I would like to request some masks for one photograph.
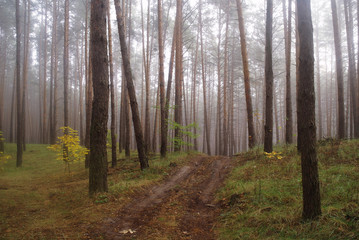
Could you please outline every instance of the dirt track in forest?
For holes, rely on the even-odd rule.
[[[216,239],[214,230],[217,217],[220,213],[220,204],[216,203],[214,199],[214,195],[216,191],[221,185],[230,169],[231,163],[230,158],[222,157],[211,157],[201,156],[193,159],[193,161],[187,165],[180,168],[163,182],[134,197],[131,202],[119,210],[116,217],[104,219],[98,226],[89,230],[89,236],[93,239],[157,239]]]

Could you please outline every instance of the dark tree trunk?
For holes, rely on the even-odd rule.
[[[22,126],[21,122],[22,118],[21,113],[21,99],[20,80],[21,82],[20,75],[20,70],[21,72],[20,65],[20,47],[21,49],[20,42],[21,35],[20,28],[20,7],[19,0],[16,0],[16,13],[15,11],[16,17],[16,84],[17,114],[17,157],[16,166],[21,168],[22,164],[22,157],[23,153],[22,149],[23,145],[22,140]]]
[[[272,33],[273,11],[273,0],[267,0],[267,6],[266,29],[266,34],[265,57],[265,80],[266,96],[265,121],[265,125],[264,129],[265,133],[264,142],[264,151],[268,153],[273,152],[273,79],[272,56]]]
[[[298,122],[301,122],[301,131],[298,131],[301,141],[301,156],[302,176],[303,198],[303,212],[302,217],[305,219],[315,219],[321,214],[320,191],[319,185],[318,166],[316,150],[316,137],[315,114],[315,103],[314,80],[314,62],[313,39],[313,30],[311,16],[310,0],[297,0],[298,27],[299,47],[298,85]]]
[[[104,192],[108,190],[107,177],[107,149],[106,145],[108,114],[109,91],[108,74],[107,38],[106,31],[106,0],[91,0],[91,21],[90,25],[91,33],[91,56],[93,80],[93,90],[94,96],[93,100],[91,126],[90,139],[90,152],[89,175],[89,193],[92,195],[97,192]]]
[[[246,42],[245,32],[244,27],[244,23],[242,9],[242,5],[241,0],[236,0],[237,4],[238,17],[240,36],[241,46],[242,60],[243,66],[244,80],[245,90],[246,106],[247,110],[248,128],[248,134],[249,148],[253,148],[255,145],[256,141],[254,128],[253,113],[251,96],[250,83],[249,71],[248,60]]]
[[[286,107],[285,136],[285,140],[287,144],[289,144],[293,143],[293,121],[291,93],[291,69],[290,71],[291,65],[291,34],[292,26],[291,22],[292,14],[292,0],[288,0],[288,20],[287,22],[286,13],[286,9],[285,4],[286,0],[283,0],[283,9],[284,23],[285,45],[286,70]]]
[[[336,0],[331,0],[332,11],[333,23],[334,38],[335,54],[335,60],[337,77],[338,97],[338,114],[339,112],[338,119],[339,122],[338,127],[338,138],[342,140],[345,136],[344,113],[344,91],[343,68],[343,61],[341,43],[339,32],[338,16],[337,9]]]
[[[127,47],[125,36],[125,32],[122,12],[119,0],[115,0],[115,5],[117,18],[119,37],[120,38],[121,50],[123,65],[127,86],[128,93],[129,95],[131,108],[136,140],[138,153],[140,164],[142,170],[149,167],[148,160],[145,149],[142,129],[140,119],[137,101],[136,98],[135,90],[132,77],[132,73]]]
[[[55,144],[56,142],[56,117],[55,113],[56,105],[56,90],[54,86],[56,84],[57,80],[57,26],[57,0],[53,0],[53,14],[52,35],[51,60],[50,73],[50,105],[49,114],[50,130],[49,128],[50,134],[50,144]]]
[[[158,34],[159,56],[159,81],[160,103],[160,111],[161,119],[160,123],[161,129],[161,146],[160,150],[161,154],[161,157],[166,157],[167,149],[167,133],[165,125],[166,125],[165,103],[164,70],[164,49],[163,36],[162,15],[162,0],[158,0]]]
[[[355,64],[355,58],[353,38],[353,19],[352,12],[351,1],[347,0],[344,0],[345,13],[345,17],[347,37],[348,52],[349,60],[349,71],[350,89],[352,113],[353,118],[354,122],[354,136],[355,138],[359,138],[359,121],[357,111],[357,96],[358,94],[356,86],[357,84]]]

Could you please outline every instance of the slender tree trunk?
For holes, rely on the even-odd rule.
[[[16,84],[17,84],[16,81],[16,68],[15,66],[14,73],[13,82],[13,86],[11,106],[11,111],[10,116],[11,114],[10,121],[10,142],[13,143],[14,141],[14,125],[15,119],[13,119],[17,117],[13,116],[16,114],[14,112],[15,108],[14,106],[16,101],[15,96],[16,91],[15,90],[17,89]]]
[[[216,137],[216,150],[215,154],[217,155],[221,153],[222,149],[222,143],[221,139],[222,133],[222,127],[221,120],[222,122],[221,115],[221,53],[220,49],[221,45],[221,31],[222,27],[221,18],[221,5],[218,10],[218,35],[217,56],[217,73],[218,77],[217,92],[217,116]]]
[[[43,48],[44,54],[43,59],[44,63],[43,68],[44,66],[43,75],[44,73],[43,80],[43,113],[42,117],[43,129],[42,134],[43,132],[42,141],[44,144],[48,143],[47,134],[47,125],[46,121],[47,109],[47,96],[46,92],[47,70],[47,8],[47,0],[45,2],[45,16],[44,35],[44,39],[42,39],[44,42],[44,50]]]
[[[272,56],[272,38],[273,32],[272,34],[273,11],[273,0],[267,0],[267,6],[266,29],[266,34],[265,57],[265,78],[266,96],[265,121],[265,125],[264,129],[265,133],[264,144],[264,151],[268,153],[273,152],[273,79]]]
[[[111,27],[110,6],[110,2],[111,1],[107,0],[107,18],[108,28],[109,54],[110,76],[110,82],[111,104],[111,156],[112,168],[116,167],[117,163],[116,145],[115,126],[116,122],[115,97],[114,74],[112,50],[112,31]]]
[[[182,95],[183,68],[182,63],[183,59],[182,40],[182,20],[183,22],[182,13],[182,0],[177,0],[177,8],[176,15],[177,21],[176,32],[177,30],[176,37],[176,48],[175,71],[175,109],[174,120],[177,125],[182,126]],[[181,146],[180,142],[182,141],[182,135],[179,126],[174,129],[175,135],[176,143],[175,141],[174,151],[181,151]]]
[[[161,145],[160,150],[161,156],[162,158],[166,157],[167,151],[167,133],[166,129],[167,121],[165,117],[166,117],[165,99],[164,72],[164,44],[163,40],[162,7],[162,0],[158,0],[158,35],[159,57],[159,84],[160,100],[160,104],[161,124],[160,122],[161,130]]]
[[[31,4],[30,1],[28,1],[24,0],[24,9],[25,7],[24,14],[24,49],[23,72],[22,79],[23,77],[22,98],[22,117],[21,121],[22,127],[22,135],[23,151],[26,151],[25,136],[26,138],[26,105],[27,99],[26,95],[27,91],[27,86],[28,64],[29,47],[30,17],[30,8]],[[27,8],[26,5],[26,1],[27,3]]]
[[[223,89],[223,134],[221,142],[223,141],[223,144],[222,155],[228,155],[228,127],[227,98],[227,92],[228,72],[228,35],[229,15],[229,2],[225,5],[227,5],[226,22],[225,38],[224,55],[224,68]]]
[[[333,22],[334,40],[335,47],[336,63],[336,73],[338,93],[338,122],[339,120],[338,129],[338,138],[342,140],[345,136],[345,132],[344,111],[344,94],[343,71],[342,53],[341,46],[341,39],[339,34],[338,17],[336,4],[336,0],[331,0],[332,18]]]
[[[299,45],[300,43],[298,74],[299,74],[298,83],[298,122],[301,122],[302,128],[298,133],[303,141],[301,144],[302,185],[303,189],[303,213],[302,215],[304,219],[313,219],[318,217],[321,213],[320,193],[316,149],[315,104],[314,79],[314,62],[313,39],[313,32],[311,16],[310,0],[297,0],[298,27]]]
[[[64,51],[63,58],[64,78],[64,125],[65,129],[64,134],[67,135],[68,131],[67,127],[69,127],[68,118],[69,120],[68,113],[68,96],[69,98],[68,91],[69,71],[69,0],[65,0],[65,11],[64,32]],[[63,152],[63,159],[67,159],[68,155],[68,151],[67,147],[64,147]]]
[[[249,148],[253,148],[255,146],[256,140],[254,128],[253,117],[252,102],[251,97],[250,82],[249,71],[248,60],[246,42],[246,38],[245,33],[243,16],[242,9],[242,4],[240,0],[236,0],[237,4],[238,17],[239,25],[240,37],[243,68],[244,78],[246,105],[247,110],[248,130],[248,136]]]
[[[291,93],[291,38],[291,31],[292,27],[291,23],[292,13],[292,0],[288,0],[288,20],[287,22],[286,13],[286,8],[285,4],[286,0],[283,0],[283,8],[284,24],[285,46],[286,69],[286,107],[285,136],[285,140],[287,144],[289,144],[293,143],[293,121]]]
[[[55,111],[56,106],[56,102],[54,84],[56,84],[55,80],[57,75],[57,48],[56,50],[57,42],[57,0],[53,0],[53,13],[52,34],[51,59],[50,74],[50,105],[49,114],[50,130],[49,128],[50,134],[50,144],[55,144],[56,142],[56,132],[55,119],[56,117],[54,113]]]
[[[204,112],[204,126],[206,133],[206,137],[207,151],[208,155],[211,155],[210,140],[210,127],[208,123],[207,105],[206,86],[207,88],[205,73],[204,56],[204,52],[202,26],[202,0],[200,0],[199,13],[200,36],[201,50],[201,55],[202,75],[203,92]]]
[[[355,138],[359,138],[359,124],[357,110],[357,94],[358,94],[356,89],[357,81],[356,77],[355,60],[354,50],[353,35],[353,19],[352,12],[351,1],[348,0],[344,0],[345,14],[346,29],[347,35],[348,55],[349,57],[349,71],[350,85],[351,103],[353,115],[354,123],[354,136]]]
[[[196,123],[197,123],[196,112],[196,103],[197,103],[196,99],[197,93],[196,94],[197,78],[197,69],[198,57],[199,39],[199,33],[197,33],[196,47],[195,54],[194,66],[193,75],[193,89],[192,87],[193,93],[193,100],[192,104],[193,104],[192,108],[193,114],[193,122]],[[196,137],[192,140],[194,140],[194,150],[197,151],[198,151],[198,142],[197,137]],[[196,136],[197,134],[197,129],[195,126],[194,131],[194,135]]]
[[[86,124],[85,129],[86,127],[85,140],[85,147],[89,149],[90,147],[90,131],[91,127],[92,105],[93,94],[92,77],[92,59],[91,61],[92,55],[91,51],[90,51],[89,55],[89,59],[87,56],[88,50],[88,45],[90,45],[90,49],[91,49],[91,40],[89,44],[88,41],[88,14],[89,4],[88,0],[86,2],[86,11],[85,32],[85,51],[86,79]],[[89,166],[90,154],[86,155],[85,164],[85,168],[89,168]]]
[[[89,185],[89,193],[92,195],[97,192],[104,192],[108,190],[107,177],[107,149],[106,145],[107,133],[108,111],[109,94],[108,71],[107,41],[106,28],[106,0],[93,0],[91,3],[91,22],[90,26],[91,30],[91,56],[93,80],[93,89],[94,93],[91,124],[90,143]]]
[[[2,59],[3,57],[2,65],[0,65],[0,130],[1,134],[0,139],[0,152],[4,152],[4,142],[3,135],[4,137],[3,127],[4,99],[4,91],[6,74],[7,56],[7,43],[6,39],[0,38],[1,41],[0,46],[0,52]],[[12,108],[11,110],[11,115],[12,113]]]
[[[316,51],[316,62],[317,70],[316,68],[317,87],[317,92],[318,114],[318,139],[321,139],[323,135],[322,132],[322,121],[321,94],[321,89],[320,70],[320,59],[319,50],[320,46],[319,39],[319,11],[318,13],[318,18],[316,24],[316,30],[317,28],[316,35],[316,46],[317,44]]]
[[[133,86],[132,72],[130,64],[125,36],[123,17],[121,8],[119,0],[115,0],[115,5],[118,25],[118,29],[120,40],[121,47],[121,51],[123,63],[127,85],[128,92],[131,104],[132,115],[134,127],[137,146],[138,154],[140,162],[141,168],[142,170],[149,167],[148,163],[148,159],[146,153],[144,143],[143,133],[142,131],[140,119],[136,97],[134,85]]]
[[[20,26],[20,7],[19,0],[16,0],[16,13],[15,11],[16,17],[16,70],[16,82],[17,114],[17,156],[16,167],[22,167],[22,157],[23,153],[22,148],[22,129],[21,118],[22,120],[21,111],[21,100],[20,83],[21,79],[20,78],[20,70],[21,72],[20,65],[20,51],[21,47],[20,42],[21,35]]]

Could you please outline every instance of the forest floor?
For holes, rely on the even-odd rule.
[[[169,154],[165,160],[156,155],[151,156],[149,169],[141,171],[135,153],[126,159],[120,154],[117,168],[109,168],[108,177],[109,191],[89,199],[88,192],[88,171],[82,162],[71,164],[71,172],[64,171],[63,161],[56,160],[56,155],[48,149],[47,145],[29,144],[23,158],[23,166],[16,169],[16,144],[5,144],[5,152],[11,156],[5,165],[0,165],[0,239],[139,239],[194,239],[324,239],[359,239],[359,140],[338,140],[328,139],[319,142],[317,147],[322,206],[322,215],[315,221],[303,222],[301,218],[302,200],[300,158],[295,145],[277,146],[272,154],[264,155],[261,146],[233,157],[208,156],[198,153],[189,153]]]
[[[215,232],[216,223],[221,211],[221,203],[215,200],[215,193],[222,184],[227,174],[231,168],[231,158],[221,157],[195,156],[187,165],[181,167],[164,181],[158,185],[154,186],[134,197],[130,203],[120,209],[116,217],[104,219],[100,224],[93,225],[89,233],[89,238],[124,239],[217,239]]]

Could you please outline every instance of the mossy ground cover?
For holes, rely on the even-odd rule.
[[[23,164],[22,168],[16,168],[16,144],[6,144],[5,152],[11,156],[0,172],[0,239],[81,239],[86,238],[86,231],[91,224],[95,224],[104,218],[115,215],[120,207],[127,203],[131,198],[132,194],[141,192],[145,188],[165,178],[176,167],[170,167],[171,162],[179,166],[184,163],[190,158],[187,153],[175,154],[170,154],[167,159],[162,159],[156,155],[152,156],[150,160],[150,168],[144,171],[140,170],[138,161],[136,161],[136,153],[133,152],[130,159],[126,159],[123,155],[119,155],[118,167],[114,169],[110,168],[108,177],[109,187],[109,193],[99,194],[93,198],[88,197],[88,170],[84,168],[84,162],[77,162],[70,165],[71,172],[65,171],[65,166],[63,162],[55,159],[57,154],[47,149],[48,145],[28,144],[23,157]]]
[[[350,140],[341,141],[329,139],[318,143],[318,153],[322,208],[322,215],[318,220],[303,222],[301,218],[302,204],[301,171],[300,158],[294,146],[286,146],[274,148],[279,158],[265,156],[260,148],[239,155],[236,159],[238,163],[227,180],[225,186],[219,191],[217,198],[223,202],[226,207],[220,218],[220,226],[218,232],[221,239],[330,239],[359,239],[359,140]]]

